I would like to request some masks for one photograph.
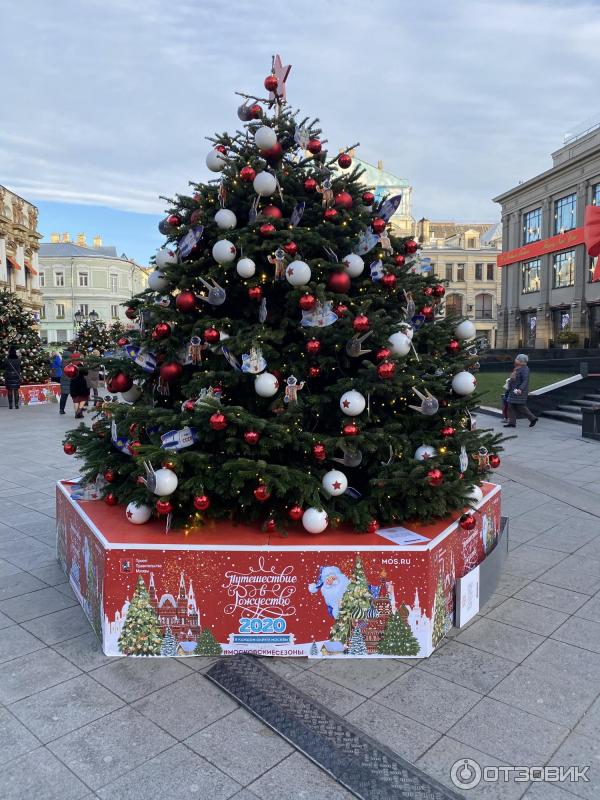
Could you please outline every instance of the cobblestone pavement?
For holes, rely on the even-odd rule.
[[[2,800],[155,799],[204,798],[337,800],[351,795],[203,677],[211,659],[159,660],[105,658],[54,557],[54,481],[72,475],[77,466],[60,449],[61,433],[73,425],[72,416],[59,417],[56,406],[0,410],[0,790]],[[498,474],[503,485],[504,511],[510,518],[511,553],[497,593],[472,624],[450,636],[431,658],[418,661],[268,661],[271,668],[447,785],[451,766],[458,758],[473,758],[482,765],[591,765],[591,782],[562,784],[560,788],[526,783],[481,784],[466,797],[562,799],[600,797],[600,498],[600,445],[582,440],[576,427],[542,420],[534,430],[519,426],[517,438],[509,442]],[[480,416],[480,425],[497,426],[499,421]]]

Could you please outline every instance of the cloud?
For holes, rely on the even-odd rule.
[[[414,188],[414,215],[434,218],[493,219],[499,214],[490,197],[550,166],[549,153],[561,146],[563,133],[598,110],[589,104],[597,95],[600,29],[598,2],[512,2],[464,0],[422,3],[348,0],[343,5],[330,0],[308,7],[286,4],[263,5],[235,0],[226,4],[180,0],[177,4],[131,0],[24,0],[3,10],[3,62],[10,65],[12,80],[3,82],[3,119],[0,137],[0,180],[27,197],[92,204],[143,212],[160,212],[165,204],[158,197],[186,191],[189,180],[205,180],[206,135],[237,127],[235,90],[259,92],[275,51],[294,65],[288,84],[289,100],[308,114],[320,116],[332,149],[361,141],[360,156],[409,179]]]

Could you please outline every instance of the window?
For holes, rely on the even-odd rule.
[[[575,261],[575,250],[569,250],[554,255],[553,260],[553,266],[554,278],[553,287],[557,288],[574,285]]]
[[[118,275],[116,274],[111,274],[110,277],[110,289],[111,293],[117,293],[118,291]]]
[[[57,303],[56,306],[56,319],[64,319],[65,317],[65,308],[64,304]]]
[[[479,281],[483,280],[483,263],[476,263],[475,266],[475,280]]]
[[[600,271],[599,263],[600,257],[588,257],[589,261],[588,282],[593,282],[598,280],[598,277],[595,278],[597,271]]]
[[[452,282],[453,280],[453,264],[451,263],[446,263],[445,266],[445,280]]]
[[[522,263],[522,293],[529,293],[539,291],[540,285],[541,259],[536,259]]]
[[[64,329],[58,329],[56,332],[57,336],[56,341],[59,342],[67,342],[68,340],[68,331]]]
[[[457,266],[457,276],[456,280],[459,281],[464,281],[465,279],[465,264],[463,263],[458,263]]]
[[[39,273],[39,287],[44,289],[45,285],[45,274],[43,271]]]
[[[46,319],[46,308],[43,304],[40,310],[40,319],[42,320]]]
[[[60,271],[58,271],[54,273],[54,286],[57,287],[64,287],[65,285],[64,272]]]
[[[118,305],[111,305],[111,318],[113,319],[117,319],[119,318],[118,309]]]
[[[493,281],[494,279],[494,269],[495,265],[493,263],[489,263],[486,265],[487,269],[487,276],[486,276],[488,281]]]
[[[592,187],[592,204],[595,205],[600,205],[600,183]]]
[[[491,294],[478,294],[475,298],[475,319],[493,319],[493,298]]]
[[[446,301],[445,306],[446,316],[463,316],[463,299],[462,295],[456,294],[446,295]]]
[[[88,315],[88,304],[79,304],[79,310],[83,316],[87,317]]]
[[[475,249],[476,245],[476,238],[472,237],[468,237],[467,242],[467,248],[470,249]]]
[[[526,347],[535,347],[536,341],[537,317],[536,312],[528,312],[522,315],[523,337],[523,341]]]
[[[523,244],[525,244],[536,241],[541,240],[541,208],[536,208],[524,214],[523,221]]]
[[[88,287],[89,283],[89,276],[87,272],[82,272],[78,273],[78,286],[83,288]]]
[[[572,194],[555,201],[555,235],[571,229],[575,228],[576,224],[576,194]]]

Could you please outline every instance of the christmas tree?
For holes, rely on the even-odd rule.
[[[222,652],[221,646],[213,634],[208,628],[204,628],[200,634],[196,648],[194,650],[194,655],[211,656],[219,656]]]
[[[36,326],[37,322],[34,316],[24,308],[22,301],[13,293],[0,289],[0,367],[6,358],[10,345],[15,345],[17,349],[21,363],[22,384],[39,384],[47,381],[49,376],[49,361],[47,355],[44,351]],[[0,368],[0,385],[4,384],[3,372]]]
[[[486,476],[470,456],[482,447],[495,456],[500,437],[471,427],[477,357],[472,322],[443,317],[444,284],[433,274],[422,272],[417,243],[411,237],[396,238],[389,221],[400,201],[399,195],[377,204],[361,184],[362,169],[352,165],[351,146],[328,154],[318,120],[301,115],[285,102],[285,71],[276,59],[275,72],[267,77],[268,98],[248,97],[237,111],[245,129],[213,136],[206,163],[215,180],[192,184],[192,192],[172,199],[170,213],[158,226],[169,241],[157,254],[147,290],[133,298],[126,314],[139,326],[108,366],[110,391],[121,391],[126,402],[109,405],[92,430],[82,427],[67,437],[84,460],[83,475],[92,482],[106,465],[116,472],[109,491],[122,503],[156,504],[157,514],[172,514],[172,524],[190,527],[208,518],[258,522],[271,531],[299,521],[311,534],[344,523],[361,532],[406,519],[431,520],[464,506],[471,487]],[[169,446],[170,476],[162,472],[153,492],[136,482],[145,461],[159,467],[162,461]],[[111,444],[110,425],[115,423],[117,435]]]
[[[74,342],[76,349],[84,355],[95,349],[102,354],[106,351],[114,347],[118,338],[122,335],[124,330],[122,324],[115,332],[114,325],[109,328],[103,320],[100,319],[96,320],[89,320],[83,323],[79,328],[76,336]]]
[[[363,637],[361,628],[359,625],[355,625],[349,644],[349,654],[354,656],[367,655],[368,651]]]
[[[432,637],[432,643],[434,647],[442,640],[446,630],[446,603],[441,574],[438,578],[434,602],[433,624]]]
[[[401,611],[399,610],[393,613],[388,620],[382,637],[377,648],[378,653],[384,655],[409,656],[414,656],[419,653],[420,647],[409,626],[407,620],[407,611],[404,605]]]
[[[159,655],[161,651],[162,640],[160,624],[156,614],[150,602],[150,598],[142,577],[139,576],[132,600],[127,611],[124,625],[118,641],[119,651],[126,655],[136,655],[140,656]]]
[[[165,635],[162,642],[160,653],[161,656],[177,656],[177,644],[175,639],[172,633],[170,626],[167,626],[166,630]]]
[[[345,591],[340,603],[338,617],[331,629],[330,636],[332,640],[346,643],[350,636],[354,622],[365,617],[372,601],[372,596],[366,578],[360,556],[356,555],[352,577]]]
[[[317,656],[318,654],[318,649],[316,644],[317,643],[313,641],[311,645],[310,650],[309,652],[310,656]]]

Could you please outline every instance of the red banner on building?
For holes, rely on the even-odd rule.
[[[497,262],[498,266],[503,266],[540,257],[545,254],[555,252],[579,245],[584,243],[584,228],[580,227],[551,237],[547,239],[534,242],[528,244],[510,251],[504,252],[498,255]]]

